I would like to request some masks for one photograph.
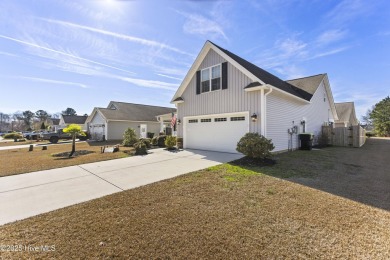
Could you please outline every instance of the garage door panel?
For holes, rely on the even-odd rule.
[[[237,143],[242,136],[249,131],[249,114],[244,114],[225,115],[223,114],[207,117],[209,116],[194,117],[185,119],[185,142],[184,144],[186,148],[227,152],[238,153],[235,149]]]

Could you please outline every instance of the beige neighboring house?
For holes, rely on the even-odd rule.
[[[339,119],[335,121],[335,127],[344,127],[355,126],[359,125],[359,122],[356,116],[354,104],[354,102],[346,102],[342,103],[335,103],[335,105],[337,113]]]
[[[135,129],[137,136],[141,138],[146,138],[148,132],[153,133],[155,137],[158,135],[161,129],[161,124],[158,120],[158,116],[161,115],[176,113],[176,109],[175,108],[146,105],[121,102],[111,101],[106,108],[95,107],[91,114],[86,121],[88,125],[90,135],[92,140],[122,140],[124,132],[127,128],[131,128]]]
[[[79,125],[82,129],[83,130],[87,130],[86,119],[89,117],[87,116],[69,115],[61,115],[59,123],[59,127],[60,129],[65,128],[71,124],[75,124]]]

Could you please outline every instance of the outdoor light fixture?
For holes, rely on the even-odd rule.
[[[305,120],[301,120],[300,124],[301,122],[301,125],[305,124]]]
[[[182,124],[181,123],[181,120],[179,118],[177,121],[178,125]]]
[[[252,122],[256,122],[257,120],[257,114],[253,113],[252,117],[251,115]]]

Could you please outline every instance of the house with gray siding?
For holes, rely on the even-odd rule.
[[[184,148],[200,149],[235,153],[236,144],[243,135],[248,132],[256,132],[272,140],[275,146],[275,152],[298,148],[298,133],[309,132],[318,136],[322,126],[334,122],[338,118],[327,74],[322,74],[309,77],[286,81],[279,78],[225,49],[221,48],[208,40],[203,47],[171,101],[177,108],[177,120],[182,123],[178,125],[177,135],[183,139]]]
[[[137,136],[141,138],[146,138],[148,132],[152,133],[156,136],[160,133],[161,123],[157,120],[159,115],[170,113],[176,113],[176,109],[174,108],[154,106],[121,102],[111,101],[106,108],[95,107],[87,120],[89,131],[92,140],[122,140],[124,132],[127,128],[131,128],[135,129]]]

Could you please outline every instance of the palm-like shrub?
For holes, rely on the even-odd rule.
[[[271,156],[271,151],[275,148],[272,142],[272,141],[257,133],[246,133],[240,140],[237,144],[237,146],[236,150],[241,153],[249,157],[254,158],[258,158],[263,159]]]
[[[134,129],[133,128],[129,128],[127,129],[126,129],[123,136],[123,140],[122,144],[126,147],[130,147],[134,145],[138,140]]]

